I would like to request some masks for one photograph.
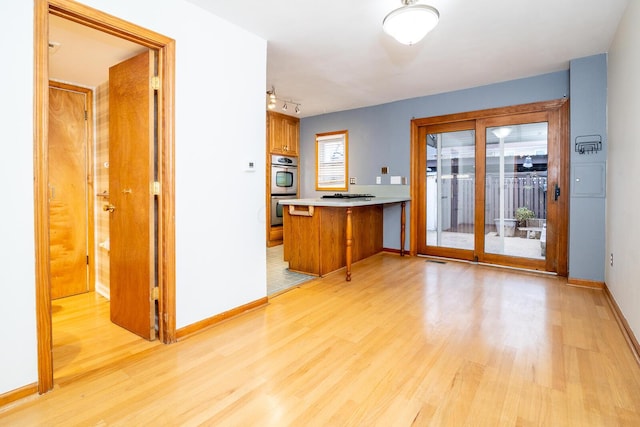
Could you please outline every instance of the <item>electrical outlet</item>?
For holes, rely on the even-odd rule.
[[[611,253],[610,256],[610,265],[612,268],[614,264],[613,257],[613,253]]]
[[[349,181],[352,185],[356,184],[356,179],[355,177],[351,177]]]
[[[382,177],[378,176],[376,178],[376,184],[381,184],[381,178]]]

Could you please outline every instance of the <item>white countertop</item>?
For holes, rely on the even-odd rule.
[[[323,198],[290,199],[279,200],[278,202],[282,205],[312,206],[325,207],[350,207],[375,205],[410,201],[410,197],[374,197],[370,198],[346,198],[342,199],[330,198],[323,199]]]

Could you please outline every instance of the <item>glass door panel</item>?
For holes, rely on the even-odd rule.
[[[475,131],[471,130],[458,131],[437,133],[427,133],[426,141],[426,245],[432,247],[474,250],[475,160]]]
[[[484,253],[544,260],[546,255],[547,186],[548,172],[548,122],[539,122],[486,128],[485,162]]]

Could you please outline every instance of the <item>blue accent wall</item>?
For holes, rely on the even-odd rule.
[[[571,147],[571,179],[573,185],[575,179],[573,171],[576,165],[606,163],[606,96],[607,73],[606,54],[572,60],[568,70],[447,93],[410,99],[386,104],[305,118],[301,120],[300,148],[301,162],[301,197],[318,197],[321,193],[315,191],[315,134],[325,132],[345,129],[349,131],[349,177],[356,177],[358,185],[374,185],[376,176],[382,176],[382,184],[389,184],[390,175],[410,176],[410,121],[414,118],[421,118],[570,97]],[[575,196],[571,188],[561,191],[570,191],[569,244],[569,277],[595,281],[604,281],[605,252],[605,196]],[[385,224],[384,247],[399,249],[399,239],[397,231],[398,206],[385,209]],[[603,141],[603,150],[595,154],[579,154],[574,151],[575,136],[601,134]],[[389,167],[389,175],[380,175],[381,166]],[[407,223],[407,236],[411,233]]]
[[[358,185],[375,185],[376,176],[382,176],[382,184],[390,184],[390,175],[406,176],[409,183],[411,165],[410,156],[410,123],[413,118],[420,118],[557,99],[569,96],[569,70],[457,91],[405,100],[369,107],[315,116],[301,119],[300,132],[301,198],[318,197],[321,193],[315,191],[315,134],[346,129],[349,133],[349,177],[356,177]],[[400,249],[398,228],[399,206],[385,208],[385,224],[384,247]],[[380,175],[381,166],[389,167],[389,175]],[[407,213],[407,236],[409,236],[409,218]],[[410,249],[408,238],[404,249]]]
[[[383,176],[383,184],[389,184],[389,175],[400,175],[409,178],[410,172],[410,123],[413,118],[420,118],[557,99],[564,97],[569,95],[569,70],[447,93],[411,99],[375,106],[309,117],[301,119],[300,133],[301,187],[301,197],[315,197],[319,194],[315,190],[315,134],[319,133],[345,129],[349,131],[349,177],[357,177],[357,183],[361,185],[375,185],[375,176],[381,176],[380,168],[387,165],[390,174]]]
[[[594,187],[591,195],[588,188],[577,191],[576,186],[579,173],[575,171],[593,170],[586,179],[582,177],[582,182],[588,181],[595,187],[599,187],[596,172],[598,167],[605,168],[607,156],[607,125],[606,121],[607,91],[607,58],[604,54],[571,60],[570,73],[571,102],[570,109],[571,157],[569,243],[569,277],[573,278],[604,282],[606,257],[605,252],[605,213],[606,203],[605,194],[597,195],[598,189]],[[575,151],[574,145],[577,137],[588,137],[600,136],[602,140],[602,151],[589,154],[580,154]]]

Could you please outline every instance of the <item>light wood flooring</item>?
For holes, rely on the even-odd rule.
[[[135,350],[117,349],[102,355],[102,367],[82,374],[63,373],[59,366],[54,391],[0,408],[0,425],[23,426],[147,426],[377,426],[595,426],[640,425],[640,370],[601,291],[567,286],[565,279],[455,262],[433,263],[421,258],[382,253],[354,264],[352,282],[345,282],[343,271],[312,280],[270,299],[270,304],[231,319],[171,345],[152,344],[134,345]],[[73,366],[120,337],[97,325],[89,334],[97,339],[82,342],[65,363]],[[68,323],[69,335],[84,335],[86,323],[79,318]]]

